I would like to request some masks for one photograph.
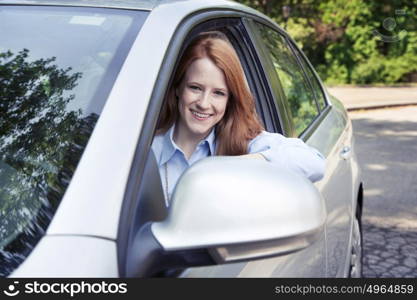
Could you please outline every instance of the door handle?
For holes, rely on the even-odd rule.
[[[340,157],[345,160],[349,159],[350,158],[352,154],[351,147],[349,146],[344,146],[341,151],[340,153]]]

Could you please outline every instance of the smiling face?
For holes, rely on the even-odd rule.
[[[209,134],[211,130],[224,116],[230,92],[227,86],[223,71],[219,68],[208,58],[203,58],[195,60],[189,67],[179,87],[175,92],[178,97],[179,119],[177,123],[178,134],[189,139],[203,139]]]

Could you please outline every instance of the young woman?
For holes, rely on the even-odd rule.
[[[152,147],[159,165],[159,169],[168,205],[170,197],[181,174],[190,166],[199,160],[211,155],[243,155],[253,158],[260,158],[276,164],[278,168],[287,168],[300,173],[314,182],[321,179],[324,173],[325,163],[324,157],[316,150],[306,145],[302,140],[294,138],[287,138],[280,134],[266,132],[258,119],[255,109],[254,99],[248,87],[242,67],[235,51],[231,45],[221,33],[206,33],[198,36],[189,46],[184,53],[174,76],[173,83],[168,92],[165,104],[160,117]]]

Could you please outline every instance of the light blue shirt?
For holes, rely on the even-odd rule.
[[[248,143],[248,153],[260,153],[270,162],[277,165],[278,168],[286,168],[297,172],[314,182],[319,180],[323,177],[325,168],[325,159],[320,152],[304,143],[301,139],[295,138],[287,138],[280,134],[264,131]],[[158,165],[166,200],[170,199],[173,191],[178,180],[185,170],[196,162],[208,156],[215,155],[216,151],[216,145],[215,130],[213,129],[207,137],[199,143],[188,161],[184,153],[175,143],[173,139],[174,125],[164,134],[155,136],[152,146]],[[165,194],[168,190],[168,195]]]

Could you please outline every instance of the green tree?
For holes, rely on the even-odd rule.
[[[282,8],[285,4],[291,8],[291,12],[286,29],[306,54],[323,79],[329,84],[350,83],[368,84],[373,83],[390,83],[411,81],[417,74],[417,33],[416,29],[417,21],[415,0],[382,0],[378,1],[344,0],[242,0],[241,2],[261,11],[269,16],[279,24],[284,25],[284,20],[282,14]]]

